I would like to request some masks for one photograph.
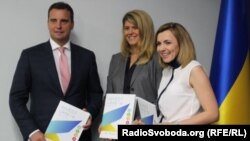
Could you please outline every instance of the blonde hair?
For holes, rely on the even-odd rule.
[[[159,27],[159,28],[156,33],[155,38],[155,46],[156,46],[158,34],[168,30],[169,31],[174,35],[177,40],[180,50],[176,59],[177,59],[177,62],[183,67],[185,67],[190,61],[195,60],[196,60],[196,55],[193,41],[192,41],[191,37],[187,31],[181,24],[177,23],[174,23],[170,22],[172,23],[167,23]],[[168,64],[163,62],[163,61],[159,56],[159,61],[162,67],[164,67],[168,66]]]
[[[136,64],[145,64],[150,61],[150,60],[152,57],[155,50],[154,45],[154,27],[153,22],[151,18],[145,11],[139,10],[132,10],[125,14],[122,21],[123,25],[124,25],[126,21],[128,21],[133,24],[139,29],[140,39],[141,39],[138,45],[140,52],[138,60]],[[121,48],[121,54],[125,57],[129,56],[130,54],[130,46],[127,41],[124,35],[124,33],[122,37]]]

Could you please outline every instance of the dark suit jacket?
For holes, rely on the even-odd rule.
[[[160,66],[159,65],[157,55],[155,54],[151,60],[147,63],[143,65],[137,65],[134,71],[131,79],[130,88],[131,88],[130,92],[135,94],[140,97],[148,101],[153,103],[157,97],[157,93],[159,84],[161,78],[162,70]],[[109,68],[109,72],[107,80],[107,89],[106,93],[123,93],[124,81],[127,58],[123,57],[120,53],[113,55],[110,64]]]
[[[103,92],[101,87],[94,53],[93,52],[71,43],[71,78],[68,89],[65,96],[63,95],[58,76],[50,42],[49,41],[24,50],[23,50],[17,66],[10,92],[9,103],[11,111],[20,129],[25,141],[26,141],[30,133],[35,130],[38,129],[44,133],[51,119],[60,100],[62,100],[79,108],[87,108],[94,119],[97,115],[102,105],[102,98]],[[30,98],[30,111],[26,105],[29,98]],[[88,133],[87,136],[92,137]],[[85,134],[91,131],[87,131]]]

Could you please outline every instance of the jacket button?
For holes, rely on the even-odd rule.
[[[134,91],[134,88],[129,89],[132,91]]]

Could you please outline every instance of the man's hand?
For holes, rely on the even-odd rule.
[[[41,131],[37,131],[37,132],[33,134],[30,138],[30,141],[46,141],[46,140],[43,133]]]
[[[92,123],[92,116],[90,116],[88,120],[84,126],[83,125],[84,130],[87,130],[91,127]],[[86,108],[83,108],[84,111],[88,112]]]

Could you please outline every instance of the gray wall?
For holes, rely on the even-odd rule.
[[[72,34],[72,41],[95,52],[102,86],[106,91],[106,80],[109,62],[112,54],[117,53],[120,47],[121,31],[122,26],[121,21],[124,14],[128,11],[134,9],[142,9],[146,11],[152,16],[156,29],[163,23],[172,21],[182,23],[190,33],[196,46],[198,60],[202,63],[209,74],[215,37],[220,5],[220,0],[104,0],[70,0],[66,0],[73,8],[75,12],[75,27]],[[56,0],[42,0],[38,1],[28,0],[23,1],[19,0],[2,0],[0,6],[0,41],[0,70],[0,92],[1,96],[0,101],[0,134],[1,140],[16,141],[21,141],[22,138],[18,128],[9,110],[8,101],[9,91],[16,65],[19,58],[20,54],[23,49],[48,40],[47,19],[47,11],[50,4]],[[97,140],[95,133],[95,140]]]

